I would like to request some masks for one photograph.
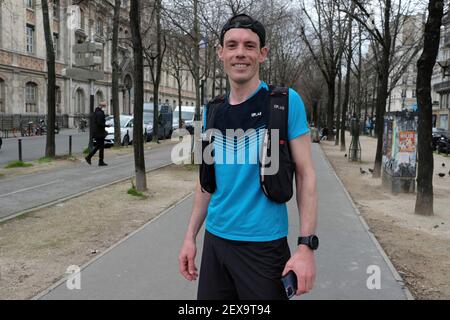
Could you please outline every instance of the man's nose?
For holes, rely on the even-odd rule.
[[[236,52],[236,56],[239,57],[245,57],[245,49],[243,45],[239,45],[237,48]]]

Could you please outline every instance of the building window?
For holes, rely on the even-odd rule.
[[[85,112],[85,100],[84,93],[83,89],[79,88],[76,92],[75,97],[75,113],[79,114]]]
[[[5,101],[6,96],[5,93],[5,81],[2,79],[0,79],[0,113],[2,113],[6,112]]]
[[[58,0],[53,0],[53,18],[59,20],[60,18],[60,1]]]
[[[62,99],[61,90],[59,86],[56,86],[55,89],[55,96],[56,112],[57,114],[61,114],[61,101]]]
[[[53,33],[53,43],[54,47],[55,55],[58,60],[59,56],[59,35],[55,33],[54,35]]]
[[[28,82],[26,85],[26,112],[29,113],[37,113],[37,84],[36,84],[32,82]]]
[[[80,9],[80,29],[85,30],[85,20],[84,11]]]
[[[30,25],[27,25],[26,28],[26,39],[27,53],[34,53],[34,33],[35,31],[34,26]]]
[[[440,115],[439,118],[439,128],[441,128],[447,130],[448,130],[448,115]]]
[[[29,10],[30,9],[34,10],[34,5],[35,3],[34,2],[36,1],[32,0],[26,0],[26,6]]]
[[[102,91],[100,90],[98,91],[97,92],[95,98],[95,106],[99,106],[100,102],[102,102],[104,100],[104,96]]]
[[[103,21],[99,19],[97,23],[97,28],[96,32],[99,37],[103,37]]]

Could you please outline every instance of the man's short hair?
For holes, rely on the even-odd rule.
[[[260,40],[260,46],[262,49],[265,45],[266,37],[266,32],[264,26],[260,22],[245,14],[238,14],[229,19],[225,25],[222,28],[220,36],[220,43],[223,47],[225,33],[229,30],[235,28],[240,28],[249,29],[257,34]]]

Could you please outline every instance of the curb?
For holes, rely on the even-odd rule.
[[[326,155],[321,146],[319,146],[320,151],[322,157],[330,168],[339,183],[342,187],[346,195],[354,209],[363,227],[378,250],[385,261],[387,265],[395,279],[401,286],[401,288],[405,295],[407,300],[415,300],[413,296],[407,287],[404,280],[397,271],[386,253],[374,235],[371,231],[367,223],[361,214],[346,188],[334,169]]]

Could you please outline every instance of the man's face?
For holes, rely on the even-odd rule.
[[[266,47],[260,49],[260,41],[258,35],[249,29],[239,28],[233,28],[225,33],[223,47],[219,45],[218,56],[223,63],[225,72],[233,82],[240,84],[244,84],[255,78],[259,78],[259,66],[266,58],[268,51]]]

